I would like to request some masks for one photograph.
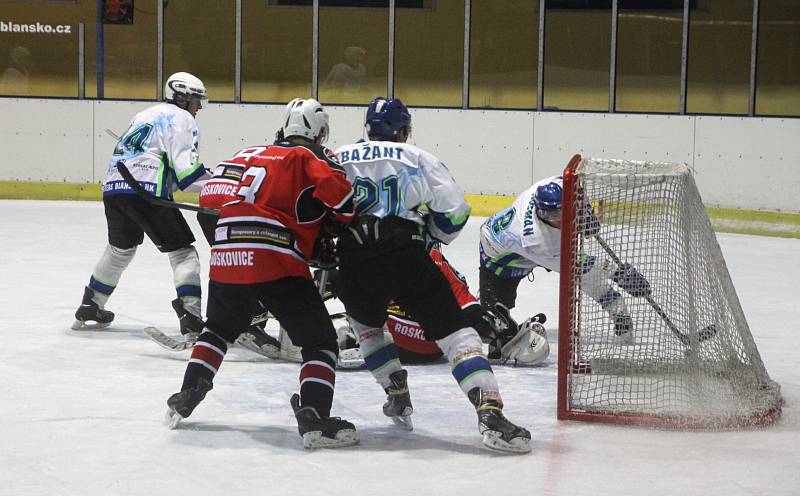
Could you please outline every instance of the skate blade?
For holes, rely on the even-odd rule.
[[[405,416],[392,416],[391,419],[395,425],[408,431],[413,431],[413,423],[410,414]]]
[[[165,349],[172,351],[182,351],[187,349],[193,347],[196,341],[196,336],[191,339],[187,339],[189,336],[181,336],[177,338],[166,335],[162,331],[155,327],[146,327],[143,331],[146,336]]]
[[[340,350],[337,363],[338,368],[345,369],[356,369],[364,367],[365,363],[360,351],[361,350],[356,348]]]
[[[305,449],[311,449],[326,448],[331,449],[356,445],[360,440],[358,435],[354,429],[345,429],[337,432],[334,438],[324,437],[321,431],[316,431],[306,432],[303,436],[303,445]]]
[[[110,326],[111,322],[105,323],[100,323],[93,321],[82,321],[76,319],[70,328],[73,330],[93,330],[105,328]]]
[[[500,432],[488,430],[484,432],[482,441],[485,446],[493,450],[497,451],[520,454],[531,453],[530,439],[523,437],[518,437],[514,438],[510,441],[503,440]]]
[[[178,428],[181,422],[184,418],[179,413],[169,407],[165,415],[165,423],[169,429],[174,430]]]
[[[262,356],[272,359],[281,359],[280,350],[276,347],[269,344],[266,344],[262,346],[258,346],[252,336],[246,333],[244,333],[238,338],[237,343],[246,349]]]

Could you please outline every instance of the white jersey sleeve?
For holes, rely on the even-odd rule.
[[[179,188],[184,190],[197,180],[206,176],[206,171],[199,159],[199,131],[193,118],[190,113],[172,104],[161,103],[142,111],[134,117],[125,133],[120,137],[113,152],[104,186],[104,195],[125,194],[135,194],[117,171],[117,163],[123,162],[139,183],[150,193],[161,198],[171,199],[173,192]]]
[[[562,176],[552,176],[536,183],[517,197],[511,206],[495,214],[486,221],[481,229],[481,258],[483,266],[502,277],[520,277],[531,271],[534,267],[539,266],[558,272],[560,268],[560,230],[541,221],[536,214],[533,199],[536,189],[541,185],[553,182],[562,185]]]
[[[471,209],[461,190],[450,175],[446,167],[434,156],[411,144],[381,141],[366,141],[338,148],[336,154],[354,188],[356,214],[370,214],[380,217],[397,216],[425,226],[432,237],[445,243],[452,242],[466,223]],[[427,209],[427,218],[423,210]]]

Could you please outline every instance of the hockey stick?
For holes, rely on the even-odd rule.
[[[220,212],[215,209],[211,209],[192,204],[182,203],[177,202],[160,198],[153,195],[143,188],[133,176],[122,161],[118,161],[116,166],[120,174],[131,189],[140,197],[149,203],[161,206],[199,212],[204,214],[218,216]]]
[[[689,336],[679,330],[659,304],[649,294],[643,296],[651,306],[662,319],[677,338],[686,346],[690,345],[691,341]],[[624,264],[611,248],[599,234],[595,234],[594,237],[607,254],[608,254],[617,266],[622,267]],[[698,333],[698,341],[703,342],[715,336],[717,332],[715,324],[713,324],[701,329]]]

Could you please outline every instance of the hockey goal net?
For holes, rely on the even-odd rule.
[[[564,203],[562,214],[558,388],[558,418],[678,428],[717,429],[769,424],[779,417],[782,403],[779,386],[770,379],[755,345],[718,244],[689,167],[682,164],[584,158],[576,154],[564,171]],[[611,313],[581,289],[583,275],[591,264],[600,264],[609,276],[599,281],[621,296],[632,331],[619,336]],[[627,262],[650,284],[646,295],[632,296],[613,281],[612,272]]]

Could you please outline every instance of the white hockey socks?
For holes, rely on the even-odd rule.
[[[393,384],[389,377],[392,373],[402,370],[397,349],[389,332],[382,328],[368,327],[351,318],[353,332],[358,342],[366,366],[384,390]]]
[[[128,249],[120,249],[109,244],[98,262],[90,279],[89,286],[94,292],[93,301],[102,309],[112,293],[117,286],[123,272],[134,258],[137,248],[135,247]]]
[[[451,365],[451,372],[465,395],[475,388],[480,388],[486,396],[496,400],[502,405],[499,391],[499,387],[489,362],[482,350],[482,342],[476,330],[470,326],[459,330],[452,334],[436,341],[437,345],[441,348]]]
[[[199,317],[202,315],[201,296],[201,286],[199,257],[196,249],[191,246],[167,253],[168,254],[173,273],[174,282],[176,289],[177,296],[183,301],[183,305],[185,309],[194,315]]]

